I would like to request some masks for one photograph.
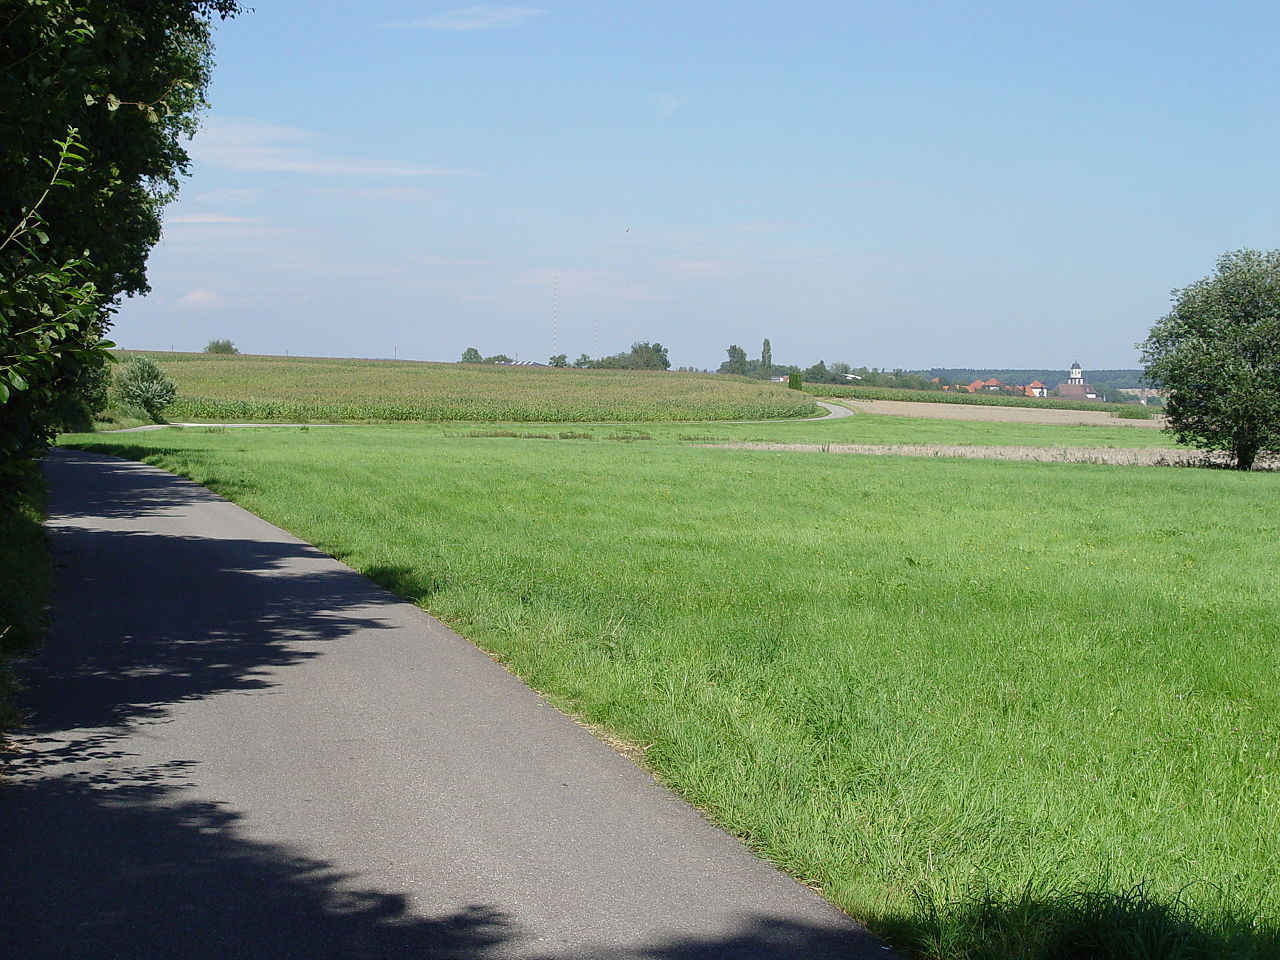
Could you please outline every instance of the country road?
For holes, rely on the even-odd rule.
[[[42,653],[27,665],[29,724],[18,736],[0,788],[0,956],[6,960],[324,960],[382,958],[505,960],[826,960],[889,956],[884,947],[811,891],[762,862],[627,760],[584,731],[447,628],[314,548],[190,482],[142,465],[82,452],[55,449],[44,461],[50,484],[49,520],[61,579],[52,633]]]

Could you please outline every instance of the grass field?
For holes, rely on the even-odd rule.
[[[771,419],[820,415],[809,396],[776,384],[690,373],[539,368],[401,361],[165,353],[149,353],[179,387],[178,400],[166,414],[173,420],[312,422],[393,421],[525,421],[548,422],[613,421],[621,422]]]
[[[921,429],[946,442],[998,428],[1001,440],[1112,434],[1114,442],[1162,442],[1158,432],[856,417],[833,423],[482,429],[395,426],[327,429],[191,430],[67,439],[71,444],[153,461],[215,488],[438,614],[565,708],[639,746],[649,767],[732,831],[899,945],[928,958],[1273,957],[1280,951],[1280,625],[1275,602],[1280,476],[1216,471],[731,451],[694,446],[708,436],[859,436]]]

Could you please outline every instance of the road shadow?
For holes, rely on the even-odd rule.
[[[181,766],[78,775],[46,776],[0,785],[0,828],[7,852],[0,878],[0,959],[13,960],[387,960],[823,960],[892,956],[868,937],[761,914],[743,917],[736,929],[708,937],[673,936],[620,946],[591,942],[550,948],[518,919],[519,906],[494,902],[473,903],[437,912],[408,893],[376,889],[357,876],[290,847],[253,841],[239,835],[241,815],[223,804],[183,800]],[[670,917],[670,927],[679,929],[681,917]]]

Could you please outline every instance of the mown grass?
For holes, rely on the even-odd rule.
[[[807,383],[802,385],[805,392],[821,397],[834,397],[869,400],[886,400],[992,406],[1104,411],[1134,419],[1148,419],[1152,414],[1133,413],[1134,409],[1144,411],[1148,409],[1139,404],[1080,401],[1053,397],[1039,398],[1021,397],[995,393],[972,393],[953,391],[912,390],[903,388]]]
[[[660,371],[581,370],[379,360],[161,353],[148,353],[179,386],[178,400],[165,414],[171,420],[267,422],[436,421],[577,422],[703,421],[802,417],[821,413],[810,397],[773,383],[752,382],[703,374]]]
[[[38,479],[33,477],[24,493],[8,504],[0,503],[0,731],[10,726],[19,718],[14,700],[18,685],[8,663],[14,655],[27,652],[39,642],[45,630],[47,608],[52,592],[52,561],[49,544],[42,526],[43,488]]]
[[[215,487],[441,616],[562,706],[638,745],[657,774],[752,846],[906,949],[936,959],[1275,957],[1280,906],[1280,629],[1275,596],[1280,477],[1215,471],[764,453],[705,449],[659,435],[640,444],[450,435],[439,427],[177,432],[72,439],[77,445],[148,459]],[[757,425],[694,427],[692,437]],[[797,427],[857,427],[856,419]]]

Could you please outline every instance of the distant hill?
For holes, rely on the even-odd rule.
[[[955,368],[934,368],[927,370],[916,371],[927,379],[938,377],[944,382],[955,382],[968,383],[974,380],[994,377],[1003,383],[1026,384],[1036,379],[1051,388],[1067,381],[1069,373],[1066,369],[1051,370],[1043,369],[1034,370]],[[1085,381],[1104,391],[1145,386],[1142,369],[1127,369],[1093,370],[1086,368],[1084,372]]]

